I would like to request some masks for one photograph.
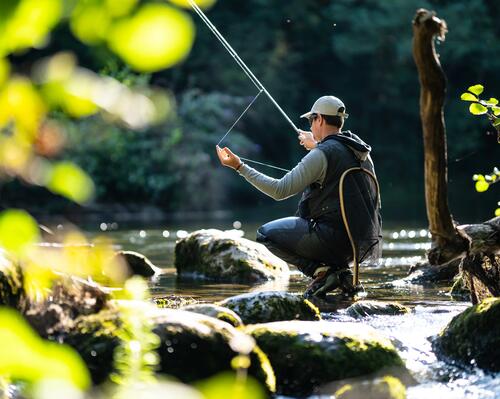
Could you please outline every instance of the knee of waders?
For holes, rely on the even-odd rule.
[[[262,226],[257,230],[256,235],[256,241],[262,243],[268,241],[268,236],[267,238],[266,232],[264,226]]]

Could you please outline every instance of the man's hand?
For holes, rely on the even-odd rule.
[[[298,138],[300,142],[300,144],[308,150],[310,150],[316,147],[318,143],[314,140],[312,132],[307,131],[299,130]]]
[[[236,170],[240,167],[242,163],[239,157],[233,153],[232,153],[230,149],[226,147],[222,149],[218,146],[216,146],[217,154],[222,165],[229,167],[230,167]]]

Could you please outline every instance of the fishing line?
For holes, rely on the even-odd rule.
[[[255,76],[253,73],[226,40],[209,19],[198,6],[194,0],[188,0],[191,6],[194,10],[216,37],[224,47],[230,54],[256,87],[264,92],[282,115],[298,134],[299,130],[288,116],[263,85]]]
[[[262,92],[262,90],[259,91],[259,92],[253,99],[243,112],[237,119],[225,134],[220,140],[217,144],[217,147],[222,142],[231,131],[234,127],[248,110],[253,104],[255,102]]]
[[[271,168],[273,168],[281,171],[290,172],[290,170],[279,167],[264,163],[256,161],[241,157],[238,157],[242,160],[253,163]]]
[[[288,116],[263,85],[255,76],[253,73],[235,51],[213,24],[210,20],[198,6],[194,0],[187,0],[195,12],[215,36],[236,62],[251,81],[259,90],[258,94],[218,143],[222,142],[229,133],[251,106],[260,94],[264,92],[266,95],[296,132],[299,133],[299,130]],[[241,159],[264,166],[288,172],[290,170],[240,157]]]

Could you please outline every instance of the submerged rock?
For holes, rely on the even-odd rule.
[[[189,383],[212,376],[220,372],[232,370],[230,361],[242,351],[250,353],[251,365],[248,372],[271,391],[275,390],[275,378],[268,359],[249,336],[233,327],[227,323],[208,316],[180,310],[166,309],[157,309],[152,306],[146,310],[146,316],[154,325],[153,331],[160,337],[160,344],[157,350],[160,359],[159,372],[174,377],[182,382]],[[95,315],[79,317],[74,327],[64,339],[64,342],[69,344],[77,350],[87,364],[95,383],[103,383],[114,370],[113,353],[120,342],[119,337],[122,325],[119,309],[110,308]],[[137,306],[137,312],[143,311],[144,304],[128,302],[124,304],[135,313],[134,306]]]
[[[271,279],[288,278],[289,269],[286,263],[271,253],[265,246],[244,238],[240,238],[233,234],[213,229],[208,230],[199,230],[178,241],[175,248],[175,265],[179,277],[201,277],[219,281],[240,282],[260,282]]]
[[[476,365],[483,369],[496,372],[500,371],[500,298],[488,298],[479,304],[471,307],[453,318],[446,328],[437,336],[433,339],[433,347],[437,354],[440,358],[449,359],[467,365]]]
[[[220,306],[213,304],[193,304],[182,307],[181,310],[186,311],[197,313],[212,317],[229,323],[234,327],[238,327],[244,324],[243,323],[240,317],[237,313],[230,309],[226,307]]]
[[[431,265],[428,263],[418,263],[414,266],[410,268],[408,276],[388,283],[385,285],[392,287],[406,285],[427,285],[452,283],[459,270],[460,260],[456,260],[443,265]]]
[[[218,304],[232,310],[240,316],[244,324],[264,323],[268,322],[298,319],[312,321],[321,319],[319,311],[312,303],[301,296],[279,291],[270,291],[266,292],[260,292],[243,294],[225,299]]]
[[[350,306],[346,310],[347,314],[351,316],[356,318],[360,318],[368,316],[383,315],[398,315],[405,314],[410,312],[409,308],[396,302],[389,302],[377,301],[363,300],[357,302]]]
[[[377,333],[373,328],[356,323],[313,322],[300,321],[290,321],[254,325],[245,327],[244,331],[252,335],[261,349],[267,354],[276,374],[277,392],[284,395],[296,396],[309,394],[328,382],[370,374],[385,368],[401,367],[405,366],[390,340]]]
[[[156,266],[145,256],[137,252],[131,251],[119,251],[116,255],[124,260],[124,262],[128,265],[129,269],[131,275],[137,275],[145,277],[150,277],[156,274],[161,273],[161,269]]]

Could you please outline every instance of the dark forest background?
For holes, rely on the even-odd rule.
[[[488,0],[390,0],[257,0],[241,1],[219,0],[207,14],[282,107],[300,128],[308,127],[297,117],[308,110],[317,97],[330,93],[343,99],[350,115],[345,127],[363,137],[373,148],[372,154],[380,183],[385,221],[425,222],[422,137],[419,116],[419,83],[411,52],[412,32],[411,21],[418,7],[433,9],[448,23],[447,40],[437,46],[448,81],[447,102],[445,112],[448,139],[450,207],[456,219],[462,222],[480,221],[491,218],[499,197],[496,185],[484,193],[476,193],[472,179],[473,173],[490,173],[498,159],[497,138],[487,121],[472,116],[460,96],[470,85],[481,83],[486,87],[485,97],[500,96],[500,23],[500,2]],[[55,115],[66,127],[68,142],[63,157],[73,160],[92,176],[98,190],[94,202],[80,212],[115,208],[135,210],[151,205],[170,214],[181,212],[210,212],[224,209],[245,210],[256,214],[266,207],[282,214],[293,211],[298,197],[279,204],[254,189],[232,171],[222,168],[216,159],[214,146],[256,94],[256,89],[208,29],[193,15],[197,28],[196,42],[188,58],[181,64],[171,69],[149,75],[135,73],[104,47],[86,47],[73,37],[68,27],[62,24],[54,32],[47,48],[9,58],[19,72],[29,71],[34,60],[59,50],[71,50],[76,54],[81,65],[135,87],[151,85],[169,89],[176,100],[176,113],[162,124],[143,131],[132,131],[95,117],[77,121],[63,115]],[[304,154],[292,129],[265,96],[261,96],[224,143],[239,155],[291,169]],[[29,187],[16,179],[0,186],[1,207],[25,206],[39,213],[57,214],[75,210],[75,206],[41,188]],[[257,166],[262,171],[278,178],[281,173]]]

